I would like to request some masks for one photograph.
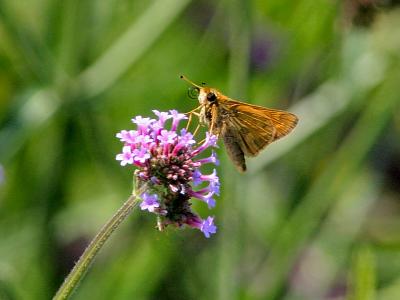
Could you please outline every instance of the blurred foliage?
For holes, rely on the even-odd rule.
[[[220,148],[223,162],[219,169],[223,183],[216,216],[219,232],[209,240],[193,230],[169,230],[161,233],[154,230],[154,218],[136,211],[107,244],[75,294],[74,299],[373,299],[390,300],[400,299],[400,12],[395,1],[370,0],[224,1],[155,0],[151,1],[115,0],[92,1],[0,0],[0,299],[46,299],[52,296],[91,238],[128,196],[131,189],[131,170],[120,167],[114,158],[121,145],[114,137],[119,130],[129,128],[131,116],[150,114],[151,109],[188,111],[197,105],[186,96],[187,86],[178,79],[180,74],[219,88],[231,97],[266,106],[291,110],[299,115],[299,125],[292,134],[249,161],[249,173],[238,175]]]

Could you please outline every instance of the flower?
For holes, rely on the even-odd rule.
[[[203,164],[208,163],[212,163],[218,166],[219,164],[219,160],[217,158],[215,151],[212,151],[212,152],[211,156],[206,158],[200,159],[197,161],[200,162]]]
[[[146,129],[147,130],[149,125],[154,122],[154,119],[147,118],[143,118],[140,116],[138,116],[134,118],[133,117],[132,122],[135,123],[138,127],[138,131],[141,133],[146,133]]]
[[[212,217],[208,217],[207,219],[203,221],[201,226],[200,229],[205,235],[208,239],[210,235],[211,234],[215,234],[216,232],[217,227],[215,226],[213,222],[214,218]]]
[[[123,147],[123,151],[122,153],[117,155],[116,158],[116,160],[120,160],[121,162],[120,161],[121,166],[124,166],[128,164],[132,164],[134,160],[134,157],[132,152],[131,151],[131,146],[125,146]]]
[[[126,130],[122,130],[121,132],[116,134],[116,137],[120,138],[121,142],[135,143],[135,141],[138,136],[138,132],[133,130],[128,131]]]
[[[124,145],[121,153],[116,156],[122,166],[132,165],[138,168],[133,172],[138,186],[146,189],[140,196],[142,200],[140,206],[141,210],[146,210],[158,216],[158,228],[162,230],[169,225],[180,227],[187,226],[201,230],[208,239],[211,234],[216,233],[217,228],[214,224],[214,217],[208,217],[204,220],[191,210],[191,199],[197,199],[206,203],[210,209],[217,205],[214,196],[219,194],[220,184],[215,168],[211,174],[201,174],[200,167],[205,164],[219,164],[214,150],[210,157],[202,158],[197,156],[212,147],[217,147],[217,136],[207,133],[204,141],[200,146],[196,146],[196,142],[192,134],[185,129],[178,130],[181,121],[187,119],[186,115],[174,110],[167,112],[161,112],[157,110],[152,110],[158,119],[138,116],[131,120],[137,126],[136,130],[122,130],[116,135]],[[199,185],[203,186],[195,189]]]
[[[158,122],[161,128],[163,127],[165,123],[168,119],[172,118],[172,115],[171,115],[166,112],[160,112],[157,110],[153,110],[153,112],[158,118],[159,116],[159,118]]]
[[[140,206],[142,210],[147,210],[150,212],[154,212],[156,208],[158,208],[160,205],[158,201],[158,196],[155,194],[151,195],[147,193],[143,193],[142,196],[143,201],[141,202]]]
[[[171,115],[173,119],[172,126],[171,125],[171,130],[175,131],[176,130],[178,126],[180,121],[184,119],[187,119],[186,115],[178,112],[179,111],[174,110],[170,110]]]
[[[210,234],[215,234],[217,229],[217,228],[214,224],[214,218],[209,216],[206,220],[202,220],[200,219],[195,216],[188,222],[190,222],[190,226],[191,226],[198,229],[202,231],[206,237],[207,238],[211,237],[210,236]]]

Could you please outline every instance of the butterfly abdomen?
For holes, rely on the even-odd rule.
[[[223,139],[227,153],[237,169],[241,172],[245,172],[246,170],[246,166],[244,154],[238,142],[237,143],[237,138],[233,136],[231,132],[227,131],[224,135],[223,133]]]

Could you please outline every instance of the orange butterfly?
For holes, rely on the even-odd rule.
[[[197,85],[182,75],[181,78],[193,85],[195,90],[198,94],[198,98],[200,106],[191,112],[195,114],[199,116],[200,122],[207,125],[211,133],[223,139],[228,155],[238,170],[242,172],[246,171],[245,156],[250,157],[254,157],[269,144],[290,133],[297,124],[298,120],[297,116],[289,112],[267,108],[230,99],[214,88]],[[195,113],[196,109],[201,111],[199,113]]]

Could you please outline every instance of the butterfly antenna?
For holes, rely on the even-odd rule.
[[[196,84],[192,81],[187,78],[186,76],[182,75],[180,75],[180,78],[184,80],[195,87],[199,89],[203,88],[202,87]]]

